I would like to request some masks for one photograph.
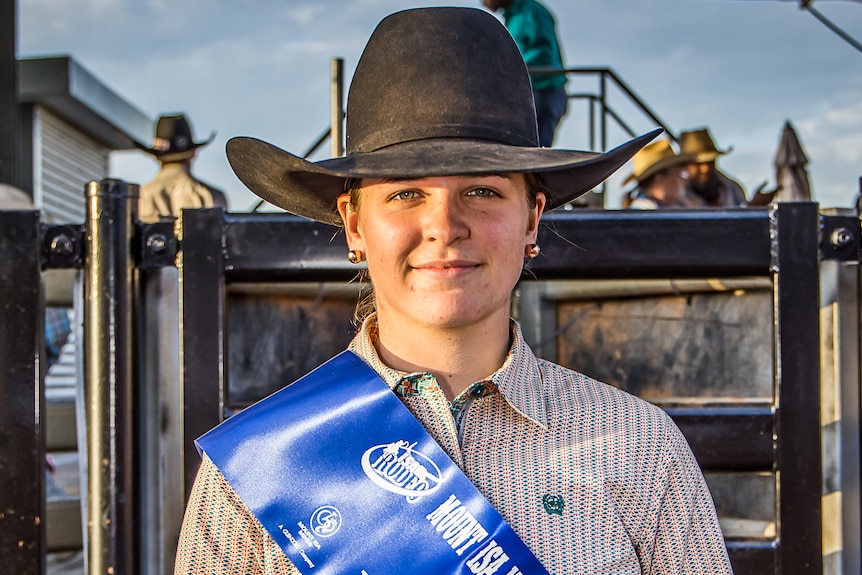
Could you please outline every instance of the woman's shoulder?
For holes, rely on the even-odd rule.
[[[623,390],[595,379],[585,374],[546,360],[538,359],[538,365],[542,381],[541,389],[550,415],[554,418],[580,418],[585,421],[592,421],[599,425],[614,425],[663,428],[676,426],[665,412],[659,407]]]

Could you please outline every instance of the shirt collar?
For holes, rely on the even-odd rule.
[[[547,412],[539,361],[525,341],[519,323],[511,319],[511,326],[513,341],[511,348],[502,366],[486,379],[495,383],[504,399],[522,416],[543,427],[547,427]],[[383,363],[380,359],[375,346],[377,335],[376,315],[372,314],[365,319],[361,328],[347,349],[361,357],[380,377],[393,390],[406,378],[419,375],[395,370]]]
[[[161,165],[161,172],[171,172],[169,173],[180,172],[190,174],[190,169],[187,163],[180,162],[172,162]]]

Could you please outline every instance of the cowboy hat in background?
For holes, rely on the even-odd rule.
[[[152,155],[162,163],[178,162],[193,157],[197,149],[211,143],[215,136],[215,132],[211,133],[207,140],[195,143],[190,123],[184,114],[172,114],[170,115],[163,115],[158,118],[155,129],[155,136],[153,147],[148,147],[138,142],[134,142],[137,148]]]
[[[733,147],[723,150],[719,150],[716,146],[707,127],[680,133],[679,141],[680,151],[679,156],[687,158],[688,162],[699,163],[710,162],[716,160],[718,156],[727,154],[733,151]]]
[[[633,171],[621,182],[625,185],[633,181],[640,183],[655,174],[667,168],[684,164],[689,161],[687,157],[676,154],[668,140],[664,139],[647,144],[632,157]]]
[[[680,155],[688,159],[687,177],[687,184],[686,189],[692,196],[700,199],[705,207],[717,207],[721,208],[742,207],[747,203],[745,192],[741,184],[730,177],[718,168],[716,164],[717,158],[732,151],[732,147],[725,150],[718,149],[706,127],[682,132],[679,139]]]
[[[325,223],[341,225],[334,203],[350,178],[419,178],[424,176],[540,172],[547,189],[547,209],[557,208],[592,190],[633,156],[640,148],[659,134],[660,129],[634,139],[606,153],[540,148],[529,74],[516,45],[500,21],[483,10],[471,8],[421,8],[397,12],[383,19],[374,31],[358,63],[348,94],[346,121],[346,156],[313,163],[256,138],[234,137],[227,143],[227,157],[236,175],[253,192],[265,200],[292,213]]]

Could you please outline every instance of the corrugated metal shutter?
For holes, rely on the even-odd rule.
[[[41,208],[53,223],[83,223],[85,218],[85,186],[89,181],[105,179],[109,171],[109,156],[110,150],[39,105],[36,110],[34,125],[34,186],[36,205]]]

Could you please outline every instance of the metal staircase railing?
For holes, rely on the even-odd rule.
[[[563,71],[570,77],[596,77],[597,83],[595,91],[567,93],[570,100],[586,100],[589,104],[589,117],[588,127],[589,149],[595,151],[605,151],[609,148],[608,130],[611,120],[631,137],[640,135],[611,102],[612,95],[617,92],[632,106],[633,110],[654,124],[650,127],[662,127],[673,141],[677,140],[676,135],[651,107],[647,105],[641,97],[610,68],[600,67],[590,67],[588,68],[567,68]],[[529,69],[532,75],[546,75],[560,72],[552,68],[542,67],[534,67]],[[599,138],[598,146],[596,142],[597,130]]]

